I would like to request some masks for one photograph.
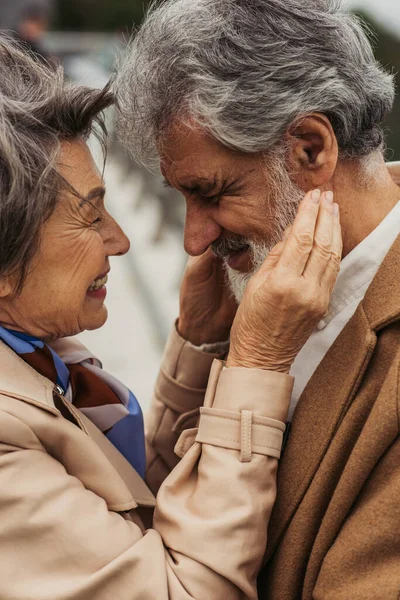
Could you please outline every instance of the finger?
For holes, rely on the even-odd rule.
[[[315,229],[319,212],[321,194],[320,190],[314,190],[311,192],[307,193],[299,208],[297,216],[294,222],[290,233],[281,254],[279,262],[279,268],[289,272],[294,275],[302,275],[313,247]]]
[[[333,226],[332,247],[331,258],[328,265],[322,280],[322,285],[328,289],[330,293],[335,286],[340,267],[343,247],[341,227],[340,221],[339,206],[335,203],[333,209],[334,211]]]
[[[287,227],[284,232],[282,238],[281,242],[283,242],[283,246],[287,241],[291,233],[293,225],[292,227],[292,225],[288,227]]]
[[[285,244],[283,240],[277,244],[269,253],[267,257],[259,270],[260,274],[265,274],[271,271],[275,267],[278,262]]]
[[[269,272],[275,267],[278,262],[286,242],[289,237],[292,227],[293,226],[289,226],[284,232],[281,241],[273,247],[273,248],[269,253],[266,259],[260,268],[259,272],[264,274]]]
[[[334,220],[333,213],[333,192],[325,192],[322,196],[321,201],[321,205],[316,225],[313,246],[304,273],[304,277],[308,278],[321,283],[325,272],[331,257],[333,233],[333,224]]]
[[[291,224],[290,226],[286,228],[283,234],[282,239],[283,242],[286,242],[289,237],[293,227]]]
[[[184,274],[184,278],[191,284],[196,283],[203,283],[209,279],[214,273],[216,260],[212,252],[211,248],[208,248],[202,255],[189,257]]]

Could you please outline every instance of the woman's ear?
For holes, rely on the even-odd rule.
[[[12,294],[13,288],[12,284],[9,277],[7,276],[4,276],[0,277],[0,298],[6,298],[10,296]]]
[[[337,166],[339,150],[337,140],[332,125],[327,117],[319,113],[312,113],[294,123],[288,133],[290,170],[293,178],[297,185],[303,189],[322,188],[332,179]]]

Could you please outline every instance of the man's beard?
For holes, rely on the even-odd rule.
[[[265,213],[260,214],[260,217],[271,222],[272,235],[266,241],[257,241],[243,236],[235,235],[218,240],[211,245],[215,255],[223,260],[231,289],[236,301],[240,304],[250,278],[259,270],[270,252],[281,239],[285,230],[294,222],[299,205],[304,196],[304,192],[292,182],[286,169],[285,161],[282,155],[278,154],[268,160],[268,185],[269,191],[268,204],[270,208],[265,207]],[[230,254],[247,248],[251,255],[252,269],[248,272],[244,273],[234,270],[226,263]]]

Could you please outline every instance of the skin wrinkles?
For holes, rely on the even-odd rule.
[[[207,134],[198,129],[190,130],[181,125],[171,129],[167,147],[168,152],[161,156],[161,170],[167,183],[180,191],[185,198],[187,209],[184,242],[186,252],[193,257],[203,254],[210,245],[216,250],[219,244],[224,247],[223,241],[241,239],[243,246],[250,237],[255,243],[275,245],[277,232],[275,217],[275,200],[269,192],[268,179],[264,156],[260,153],[254,154],[234,151],[222,146]],[[250,250],[244,254],[240,270],[244,273],[251,271],[253,264],[253,254]]]
[[[161,162],[161,170],[167,181],[184,195],[187,205],[187,216],[185,230],[185,250],[192,256],[199,256],[215,241],[221,237],[228,237],[232,234],[247,236],[264,241],[266,235],[273,234],[272,230],[268,231],[268,223],[263,223],[260,217],[260,205],[264,207],[268,206],[268,197],[265,174],[260,167],[262,159],[260,155],[252,155],[236,152],[221,146],[205,134],[201,136],[197,133],[195,145],[192,133],[187,133],[182,137],[177,132],[175,143],[168,145],[168,154]],[[218,203],[210,203],[196,191],[188,191],[184,188],[189,182],[214,181],[229,182],[228,189],[213,189],[212,193],[219,198]],[[263,214],[269,215],[266,209]]]
[[[109,256],[126,254],[129,248],[129,241],[119,226],[107,211],[104,204],[105,191],[100,174],[86,144],[81,139],[62,144],[58,171],[77,192],[79,197],[68,190],[64,191],[55,211],[42,228],[41,244],[20,295],[13,298],[12,289],[16,282],[10,277],[10,293],[0,299],[0,324],[49,340],[76,334],[86,329],[94,329],[103,325],[107,317],[107,310],[102,300],[88,297],[86,293],[93,280],[109,271]]]
[[[178,181],[177,184],[180,190],[182,190],[187,193],[202,196],[204,200],[209,200],[214,201],[220,199],[221,196],[240,196],[243,186],[239,177],[232,180],[224,179],[219,181],[216,175],[211,174],[207,177],[193,177],[186,182]],[[173,188],[174,186],[164,177],[163,183],[167,187]]]

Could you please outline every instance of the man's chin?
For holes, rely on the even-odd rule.
[[[248,283],[251,278],[261,267],[269,253],[270,248],[264,244],[251,244],[251,249],[241,252],[233,260],[232,255],[225,259],[225,266],[231,290],[236,300],[240,305]]]
[[[244,272],[244,273],[236,270],[230,267],[228,263],[225,263],[230,289],[238,304],[240,304],[242,300],[248,283],[253,273],[252,271]]]

